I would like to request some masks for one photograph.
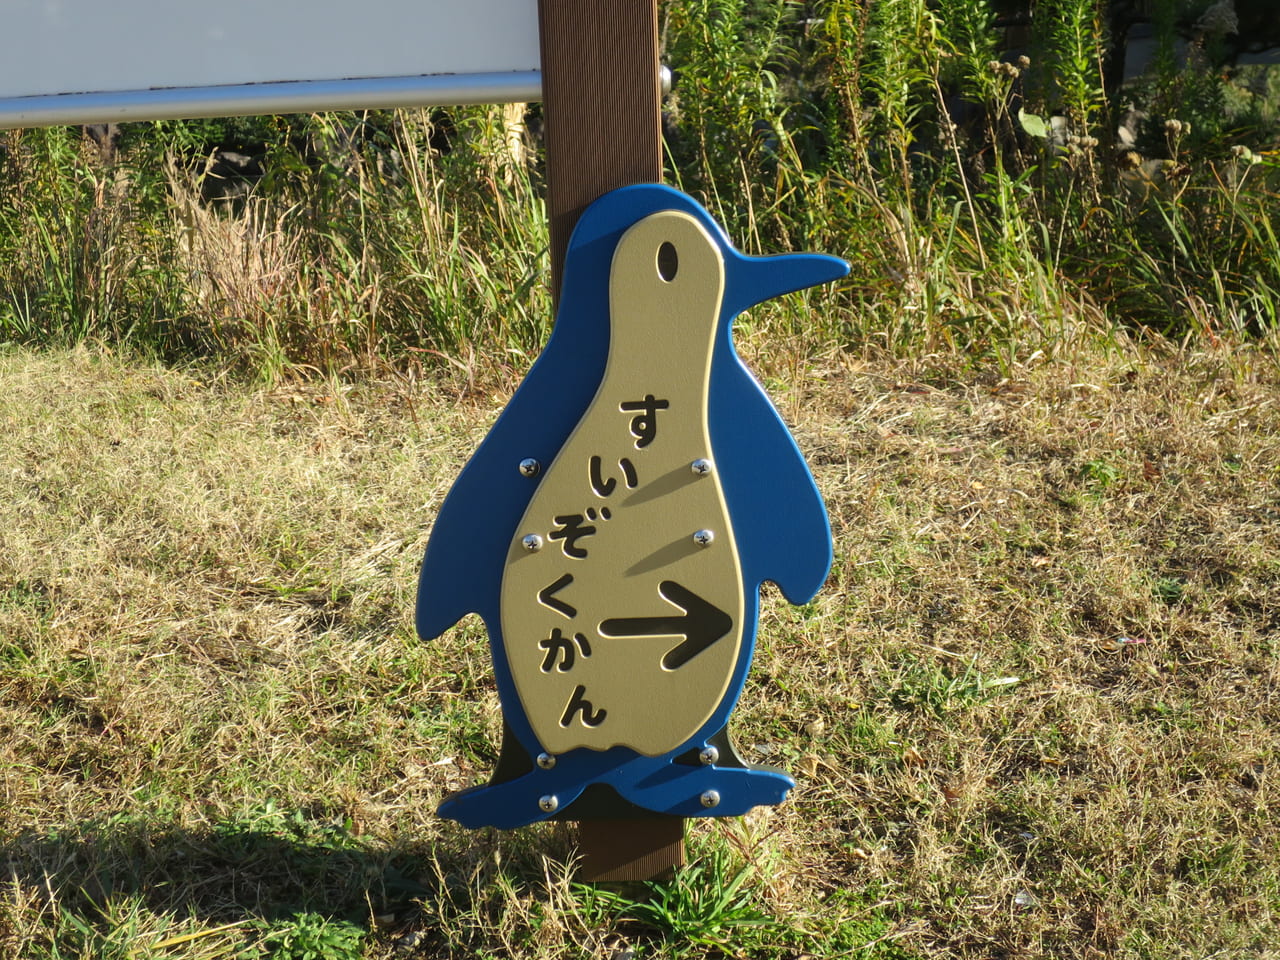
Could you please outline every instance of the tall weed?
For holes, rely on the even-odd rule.
[[[235,202],[209,203],[201,198],[197,165],[171,150],[157,179],[153,143],[126,152],[122,167],[95,166],[70,130],[29,131],[10,138],[4,207],[0,209],[0,334],[9,340],[64,341],[128,339],[163,356],[211,356],[262,376],[374,367],[428,357],[445,360],[474,355],[479,346],[522,355],[538,349],[549,327],[549,302],[542,285],[547,239],[529,165],[495,162],[493,110],[460,111],[452,149],[446,157],[430,146],[434,130],[426,112],[380,116],[382,139],[355,138],[351,114],[321,117],[285,125],[291,134],[268,150],[268,176]],[[310,139],[302,149],[294,138],[300,125]]]
[[[120,339],[150,334],[166,313],[173,291],[164,276],[164,245],[129,192],[127,180],[112,169],[93,165],[77,136],[62,128],[11,133],[5,148],[4,178],[0,185],[0,338],[23,342],[69,343],[91,338]]]

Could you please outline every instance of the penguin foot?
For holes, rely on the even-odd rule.
[[[484,826],[511,829],[554,817],[575,802],[587,786],[596,783],[611,786],[621,799],[648,812],[684,817],[742,815],[755,806],[780,804],[794,785],[794,779],[777,769],[757,767],[692,766],[672,762],[670,757],[653,758],[637,756],[617,765],[600,765],[601,755],[581,750],[582,757],[565,754],[554,770],[537,769],[512,780],[478,786],[452,795],[441,804],[437,813],[470,829]],[[596,767],[589,773],[581,767]]]
[[[531,781],[543,779],[530,774],[517,780],[482,785],[455,793],[442,802],[437,811],[440,817],[453,820],[469,829],[490,826],[500,829],[512,829],[551,818],[559,810],[576,800],[583,789],[582,785],[566,790],[566,784],[537,784]]]

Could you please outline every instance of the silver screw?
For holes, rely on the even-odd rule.
[[[704,458],[700,458],[693,461],[690,466],[691,471],[694,475],[699,477],[708,475],[712,472],[713,466],[710,460]]]
[[[544,770],[552,770],[556,765],[556,759],[554,756],[544,752],[539,754],[536,759],[537,766]]]
[[[558,798],[554,795],[543,795],[538,802],[539,807],[543,812],[550,813],[555,812],[559,805]]]
[[[700,799],[701,804],[706,808],[713,808],[719,805],[721,799],[718,791],[712,790],[707,790],[701,794]]]
[[[536,552],[542,548],[543,544],[543,538],[536,534],[529,534],[524,537],[521,542],[524,548],[529,552]]]
[[[693,535],[693,540],[699,546],[704,548],[710,545],[714,539],[714,532],[708,529],[702,529],[697,531]]]
[[[538,460],[531,458],[527,458],[520,461],[519,466],[519,470],[522,475],[529,478],[536,477],[540,472],[541,466]]]
[[[714,765],[719,759],[719,750],[714,746],[708,746],[699,752],[699,759],[702,764],[707,765]]]

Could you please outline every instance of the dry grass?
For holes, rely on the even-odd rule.
[[[1280,366],[1265,348],[1150,354],[1113,346],[996,379],[937,358],[906,368],[840,358],[779,360],[765,378],[812,462],[836,529],[837,563],[827,590],[802,610],[766,597],[759,654],[736,724],[747,753],[786,762],[802,782],[787,805],[740,820],[691,827],[699,872],[666,901],[603,897],[571,883],[572,838],[555,830],[468,834],[432,817],[441,794],[487,773],[498,717],[483,638],[473,623],[428,647],[411,636],[416,569],[435,507],[511,384],[312,384],[260,392],[90,353],[0,353],[0,816],[0,955],[26,958],[299,957],[317,943],[323,956],[613,956],[620,936],[647,956],[1056,957],[1280,957],[1280,657]],[[704,887],[724,891],[745,870],[745,885],[712,916],[695,900]]]

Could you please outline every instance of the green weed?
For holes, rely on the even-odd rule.
[[[690,947],[711,948],[727,952],[781,945],[793,936],[788,924],[769,915],[759,902],[757,890],[760,878],[753,866],[736,861],[724,847],[714,846],[698,852],[689,865],[677,870],[674,881],[643,884],[644,895],[634,897],[604,888],[578,887],[578,894],[590,908],[605,911],[613,923],[633,923],[657,934],[680,954]]]
[[[1007,691],[1019,682],[1019,678],[1009,676],[989,677],[976,670],[976,661],[967,663],[963,670],[957,671],[941,665],[922,662],[908,665],[888,694],[889,702],[900,709],[925,709],[939,716],[950,710],[963,708],[982,702]]]
[[[261,945],[262,956],[275,960],[357,960],[364,955],[363,944],[368,932],[354,924],[311,913],[300,913],[283,924],[266,925]]]

